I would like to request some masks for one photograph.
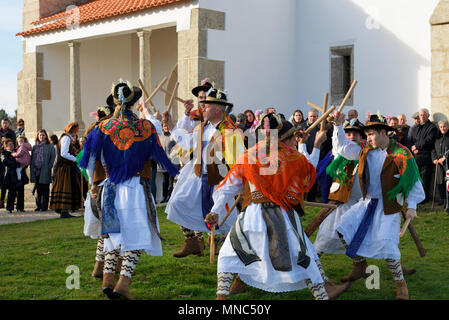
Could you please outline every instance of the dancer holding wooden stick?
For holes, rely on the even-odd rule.
[[[401,254],[398,247],[401,218],[401,211],[406,210],[406,218],[412,220],[416,215],[417,204],[424,200],[425,196],[416,162],[410,151],[389,138],[388,132],[395,129],[387,125],[385,117],[379,114],[371,115],[363,130],[367,136],[367,146],[362,146],[344,139],[341,126],[345,115],[338,111],[334,115],[336,127],[333,129],[339,131],[335,147],[342,156],[349,160],[359,160],[358,169],[359,181],[363,197],[345,213],[337,227],[337,231],[346,250],[346,254],[354,260],[354,266],[352,272],[341,281],[353,281],[366,273],[366,258],[385,259],[388,267],[396,283],[396,299],[409,299],[408,289],[402,271],[400,258]]]
[[[259,136],[263,136],[265,132],[270,131],[255,146],[246,151],[220,184],[213,196],[215,205],[205,219],[211,224],[216,225],[226,213],[226,204],[234,203],[234,196],[243,190],[243,211],[239,216],[220,251],[217,268],[218,278],[217,299],[226,299],[228,295],[244,292],[246,284],[270,292],[284,292],[298,290],[308,287],[316,299],[336,298],[350,285],[334,286],[327,280],[313,246],[303,232],[300,218],[303,214],[302,198],[315,181],[315,167],[302,155],[296,151],[295,127],[291,123],[284,121],[276,114],[271,113],[264,116],[257,130]],[[277,130],[273,138],[278,139],[278,144],[271,143],[270,135],[271,130]],[[231,287],[234,274],[238,275]]]

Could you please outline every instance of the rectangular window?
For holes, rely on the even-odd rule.
[[[330,92],[331,90],[330,96],[331,104],[339,106],[341,103],[350,87],[354,77],[354,69],[353,65],[354,61],[354,48],[353,44],[348,46],[338,46],[330,48]],[[353,106],[353,94],[348,100],[346,104],[348,106]]]

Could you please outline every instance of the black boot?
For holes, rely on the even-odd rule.
[[[60,218],[69,218],[76,217],[71,215],[67,212],[65,211],[60,213]]]

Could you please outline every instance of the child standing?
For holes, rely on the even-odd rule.
[[[29,166],[31,162],[31,156],[30,152],[32,151],[32,147],[25,136],[19,136],[17,139],[17,143],[18,147],[17,151],[11,154],[19,164],[19,166],[16,170],[17,174],[17,180],[18,180],[16,188],[17,196],[17,203],[16,207],[18,211],[24,212],[24,185],[28,183],[29,181],[28,177],[27,177],[25,172],[25,168]]]

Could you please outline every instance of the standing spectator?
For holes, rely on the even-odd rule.
[[[33,211],[47,211],[49,202],[50,190],[52,171],[56,155],[55,149],[50,142],[46,131],[42,129],[37,132],[35,140],[35,144],[32,150],[31,159],[30,176],[31,182],[35,183],[35,187],[37,192],[36,201],[36,209]]]
[[[176,143],[171,137],[170,131],[168,126],[166,122],[163,122],[162,125],[163,134],[160,138],[161,144],[165,152],[172,162],[172,163],[176,165],[179,170],[179,161],[174,161],[170,156],[172,149],[176,144]],[[163,193],[162,191],[163,197],[161,203],[167,203],[171,195],[173,189],[174,177],[170,176],[169,174],[162,166],[158,165],[158,171],[163,173],[163,178]]]
[[[438,130],[436,126],[428,119],[430,115],[428,109],[422,108],[419,112],[419,119],[420,123],[418,124],[411,137],[411,150],[415,157],[422,179],[424,189],[426,193],[426,198],[423,203],[430,201],[432,193],[431,184],[434,166],[431,157],[431,152],[434,147],[436,137]]]
[[[294,126],[295,128],[299,128],[302,123],[304,122],[304,118],[303,114],[301,110],[298,109],[294,111],[292,115],[291,122]]]
[[[247,116],[245,114],[241,113],[239,113],[236,118],[236,123],[235,121],[236,126],[242,130],[242,131],[246,131],[247,129]]]
[[[3,146],[3,142],[7,140],[5,139],[10,139],[13,141],[14,147],[15,149],[16,141],[16,136],[14,132],[9,128],[10,124],[10,120],[6,118],[1,121],[0,135],[1,141]],[[0,208],[4,208],[5,206],[4,199],[5,201],[6,192],[6,188],[2,183],[0,187]],[[3,161],[0,165],[0,177],[1,175],[0,181],[1,183],[3,179],[4,174],[5,176],[5,168],[3,165]]]
[[[5,118],[1,121],[0,136],[3,142],[7,137],[13,141],[15,147],[16,143],[16,135],[13,130],[10,129],[10,120]]]
[[[253,124],[256,119],[255,115],[252,110],[249,109],[244,112],[244,113],[246,117],[246,122],[245,126],[247,130],[248,129],[252,128]]]
[[[1,161],[6,170],[3,185],[5,189],[5,193],[8,192],[6,210],[12,213],[14,209],[14,204],[16,196],[16,186],[18,182],[16,170],[20,165],[11,154],[14,152],[14,141],[6,137],[3,142],[3,149],[1,152]]]
[[[414,123],[412,127],[410,127],[410,129],[408,133],[408,144],[407,146],[410,150],[412,146],[411,144],[413,132],[417,129],[417,127],[419,124],[419,112],[415,112],[412,116],[412,118],[414,121]]]
[[[438,171],[435,172],[436,176],[437,174],[436,181],[438,185],[438,189],[440,200],[439,205],[445,205],[446,195],[446,185],[445,181],[446,163],[446,159],[448,155],[449,149],[449,124],[447,120],[443,120],[438,122],[439,129],[439,133],[436,138],[434,147],[431,154],[433,163]]]
[[[255,121],[253,123],[252,130],[256,130],[254,129],[260,124],[260,120],[263,113],[263,112],[264,111],[259,109],[255,111]]]
[[[406,115],[404,114],[400,114],[398,117],[398,126],[397,128],[399,136],[399,143],[408,148],[410,148],[408,141],[408,137],[410,128],[411,127],[406,124],[407,120]]]
[[[25,131],[24,125],[24,121],[21,117],[17,122],[17,128],[15,133],[16,137],[17,137],[21,136],[25,134],[24,129]]]
[[[17,211],[24,212],[24,185],[29,183],[29,179],[26,173],[26,168],[30,165],[31,159],[31,155],[32,147],[25,136],[19,136],[17,139],[17,144],[18,146],[17,151],[12,153],[12,155],[19,164],[20,166],[16,169],[17,173],[18,184],[16,186],[17,203],[16,206]]]
[[[353,109],[352,109],[348,111],[348,119],[349,121],[353,119],[358,119],[358,114],[357,110]]]
[[[51,182],[53,182],[58,168],[59,168],[61,161],[60,153],[59,148],[59,140],[57,136],[55,135],[51,135],[49,139],[50,141],[50,143],[53,147],[55,151],[55,161],[53,167],[51,179]]]
[[[303,130],[307,130],[318,118],[318,111],[315,109],[310,109],[308,113],[307,120],[302,123],[299,127],[299,129]],[[316,132],[320,129],[319,126],[313,129],[309,134],[309,138],[307,140],[306,145],[307,151],[310,155],[312,153],[315,139]]]
[[[307,120],[308,121],[303,122],[299,127],[299,129],[303,130],[307,130],[318,118],[318,111],[315,109],[310,109],[308,113]],[[306,142],[306,149],[309,154],[313,154],[312,153],[314,146],[316,134],[319,129],[320,131],[320,126],[316,126],[309,134],[309,136]],[[315,201],[317,193],[318,188],[316,182],[311,189],[309,191],[307,195],[307,201]]]
[[[61,163],[57,170],[51,192],[50,204],[50,208],[60,214],[60,218],[68,218],[74,217],[67,212],[70,210],[72,211],[77,210],[81,207],[81,193],[78,175],[78,169],[76,165],[75,148],[75,137],[79,127],[78,123],[72,122],[65,127],[65,132],[61,137],[59,144]]]

